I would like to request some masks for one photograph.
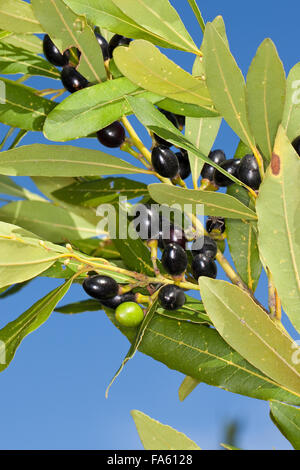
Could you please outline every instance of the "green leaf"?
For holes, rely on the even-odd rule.
[[[69,304],[55,309],[55,313],[56,312],[63,314],[78,314],[93,311],[97,311],[101,310],[101,306],[99,302],[99,301],[91,299],[87,300],[86,300]]]
[[[198,50],[185,30],[183,38],[180,30],[174,32],[167,30],[166,38],[161,36],[168,27],[159,20],[153,23],[153,16],[151,16],[151,29],[146,28],[143,23],[148,21],[150,17],[148,13],[146,18],[142,18],[141,24],[139,24],[126,14],[123,10],[124,1],[121,2],[122,9],[118,8],[116,4],[111,0],[103,0],[100,2],[97,0],[64,0],[67,5],[75,12],[86,16],[89,21],[106,29],[130,38],[141,39],[147,40],[159,46],[170,48],[181,49],[191,51],[191,49]],[[176,12],[167,4],[166,0],[161,1],[155,0],[156,6],[170,14],[171,10],[171,16],[174,20],[177,28],[180,20]],[[137,10],[136,2],[133,9],[134,15]],[[170,17],[166,18],[169,24]],[[130,7],[130,3],[126,7]],[[140,4],[137,6],[140,8]],[[181,29],[185,27],[181,26]]]
[[[101,218],[96,219],[94,209],[86,207],[69,204],[59,199],[54,196],[54,192],[57,191],[74,183],[77,180],[74,178],[68,178],[36,177],[31,178],[41,192],[56,205],[66,210],[70,213],[74,213],[82,219],[86,220],[90,225],[90,226],[94,226],[98,224]],[[98,234],[100,235],[105,233],[99,229]],[[84,243],[87,243],[86,239]],[[100,243],[100,240],[97,241]]]
[[[56,261],[58,254],[66,252],[65,248],[40,241],[34,234],[14,225],[5,223],[0,221],[0,248],[1,252],[0,269],[0,288],[29,280],[45,271]]]
[[[252,148],[254,147],[254,140],[249,125],[247,116],[246,103],[245,83],[243,76],[234,59],[225,41],[213,24],[207,23],[205,30],[204,45],[204,53],[207,85],[214,104],[219,112],[238,136],[243,140],[243,142]]]
[[[0,28],[13,32],[20,34],[21,33],[42,33],[43,29],[34,15],[32,8],[30,4],[24,1],[20,0],[7,0],[1,2],[0,11]]]
[[[300,135],[300,63],[297,63],[291,70],[288,76],[287,81],[287,88],[286,99],[283,116],[282,125],[285,130],[290,141],[292,141]]]
[[[161,204],[166,204],[170,205],[177,204],[182,208],[186,205],[191,205],[191,208],[197,209],[197,205],[204,205],[204,214],[200,214],[220,217],[229,217],[235,219],[243,219],[256,220],[256,214],[245,205],[233,197],[222,193],[204,191],[200,190],[190,190],[172,186],[168,186],[158,183],[148,185],[148,192],[155,201]],[[198,207],[198,215],[202,207]]]
[[[250,289],[254,292],[258,283],[262,269],[262,265],[260,260],[257,239],[257,227],[256,223],[243,220],[236,220],[229,218],[226,221],[226,227],[227,239],[231,255],[236,268],[241,278]],[[250,199],[246,190],[236,185],[232,185],[227,189],[227,194],[237,198],[241,202],[251,208]]]
[[[58,190],[68,186],[75,182],[76,180],[75,178],[67,177],[60,177],[62,178],[56,177],[31,177],[33,182],[39,190],[44,195],[50,200],[55,202],[59,202],[53,195],[54,192]]]
[[[179,389],[178,391],[179,399],[180,401],[184,401],[192,392],[199,384],[200,382],[192,377],[186,376],[181,384]]]
[[[76,205],[82,205],[86,207],[98,207],[99,204],[117,201],[121,195],[128,198],[126,199],[134,199],[148,194],[147,186],[143,183],[137,181],[124,178],[105,178],[87,182],[78,182],[54,192],[55,197],[68,203]]]
[[[194,441],[193,441],[184,434],[167,425],[164,425],[148,416],[140,411],[134,409],[131,413],[134,420],[136,427],[145,450],[201,450]]]
[[[70,146],[62,146],[38,144],[33,144],[6,151],[1,153],[0,168],[0,173],[5,175],[16,176],[71,177],[93,176],[119,174],[129,174],[148,173],[144,170],[136,167],[120,159],[97,150],[86,149]]]
[[[198,6],[196,2],[196,0],[188,0],[189,3],[201,28],[204,33],[205,27],[205,23],[203,19],[202,15]]]
[[[0,330],[0,357],[4,358],[4,361],[0,361],[0,372],[6,369],[14,357],[17,349],[22,341],[26,336],[34,331],[47,321],[57,304],[67,293],[72,283],[72,278],[61,286],[52,291],[43,298],[38,301],[18,318]]]
[[[197,51],[197,47],[191,38],[175,9],[171,5],[169,0],[152,0],[151,4],[146,0],[113,0],[113,3],[125,14],[147,30],[157,35],[165,40],[169,44],[173,44],[176,48],[191,52]]]
[[[274,43],[269,39],[265,39],[259,47],[250,67],[247,77],[246,96],[249,121],[256,142],[264,157],[267,164],[270,161],[277,131],[282,119],[286,93],[286,80],[283,65],[279,57]]]
[[[34,89],[10,80],[5,79],[1,77],[0,81],[0,85],[5,91],[5,96],[0,101],[0,122],[10,126],[26,130],[41,131],[47,115],[57,104],[53,102],[37,95]]]
[[[75,94],[72,94],[61,103],[51,112],[46,121],[44,127],[44,134],[49,140],[60,141],[65,141],[87,136],[107,126],[113,122],[120,119],[124,115],[131,113],[131,108],[125,98],[125,95],[143,96],[155,102],[160,101],[161,97],[146,92],[130,82],[127,78],[123,77],[115,80],[110,80],[98,85],[81,90]]]
[[[171,98],[184,103],[196,104],[203,109],[203,116],[216,116],[217,114],[213,107],[212,101],[205,83],[201,78],[198,79],[192,76],[169,59],[150,43],[143,40],[136,40],[131,43],[129,47],[120,47],[114,50],[114,59],[119,70],[134,83],[147,90],[165,97]]]
[[[222,444],[219,445],[222,446],[224,449],[232,451],[236,450],[241,451],[242,449],[235,447],[229,444],[220,443]]]
[[[14,34],[9,31],[1,30],[0,28],[0,39],[1,41],[6,38],[12,35],[12,34]]]
[[[186,138],[203,154],[207,156],[211,149],[216,138],[222,121],[222,117],[204,118],[197,118],[189,117],[186,119],[185,134]],[[189,157],[191,168],[194,188],[198,188],[198,181],[204,162],[196,155],[189,151]],[[200,57],[197,57],[193,69],[193,75],[199,76],[204,74],[204,69],[203,62]]]
[[[149,307],[140,326],[138,327],[136,335],[126,356],[117,372],[116,372],[107,389],[105,395],[107,399],[110,388],[116,379],[120,374],[125,366],[127,362],[133,358],[142,342],[143,338],[148,327],[156,311],[158,304],[157,297]]]
[[[105,68],[98,42],[91,27],[88,25],[84,16],[79,17],[71,11],[67,5],[61,0],[31,0],[34,13],[38,19],[60,50],[65,50],[71,47],[77,47],[81,53],[80,62],[78,67],[78,71],[91,82],[98,82],[105,81],[107,77]]]
[[[40,237],[47,240],[58,243],[66,243],[73,238],[90,238],[97,235],[97,224],[100,220],[95,216],[93,223],[79,216],[75,213],[70,212],[63,208],[55,206],[48,202],[30,201],[16,201],[8,204],[0,208],[0,217],[2,221],[17,225],[33,232]]]
[[[27,50],[27,51],[38,54],[42,54],[43,52],[43,48],[41,39],[40,39],[36,36],[28,34],[15,34],[9,33],[11,34],[0,41],[4,43],[12,45],[12,46]]]
[[[272,420],[277,427],[280,431],[289,441],[293,446],[295,450],[300,450],[300,409],[281,403],[277,401],[270,401],[270,411]]]
[[[296,329],[300,332],[300,220],[298,215],[300,202],[300,194],[297,189],[300,176],[300,162],[299,157],[290,143],[283,129],[280,127],[275,144],[274,151],[270,166],[266,173],[265,178],[260,188],[260,192],[257,201],[258,227],[259,235],[258,240],[260,252],[264,263],[270,270],[273,275],[275,285],[285,311]]]
[[[43,198],[42,197],[38,195],[33,193],[25,188],[18,185],[9,177],[2,175],[0,175],[0,193],[20,198],[23,198],[31,200],[43,200]]]
[[[161,109],[163,109],[179,115],[194,117],[198,118],[203,116],[203,112],[202,108],[196,105],[185,103],[171,99],[172,98],[165,98],[163,99],[157,103]]]
[[[212,324],[204,309],[203,303],[196,299],[192,297],[186,295],[186,301],[183,307],[174,311],[163,310],[160,306],[157,310],[157,314],[165,316],[169,318],[176,319],[179,321],[188,321],[193,323],[204,324]]]
[[[87,240],[71,240],[70,243],[75,249],[80,251],[92,257],[96,257],[103,258],[107,259],[107,260],[120,259],[120,254],[116,248],[112,240],[89,239]]]
[[[56,67],[55,67],[42,58],[24,49],[6,43],[0,42],[0,65],[2,74],[24,74],[49,77],[55,79],[60,79],[60,74]]]
[[[125,98],[129,101],[134,113],[143,124],[154,133],[170,142],[174,145],[193,153],[199,158],[203,160],[203,162],[208,163],[218,169],[223,174],[239,185],[244,185],[239,180],[224,170],[203,154],[185,137],[181,133],[159,110],[157,110],[153,104],[142,98],[129,96]]]
[[[207,313],[219,333],[231,346],[251,363],[269,377],[278,383],[292,390],[296,393],[300,393],[300,365],[294,364],[292,358],[293,342],[254,301],[248,294],[238,287],[227,282],[201,277],[199,281],[202,299]]]
[[[221,117],[208,118],[199,119],[189,118],[186,119],[185,135],[191,143],[192,142],[199,151],[206,156],[208,156],[211,149],[216,138],[222,121]],[[194,189],[198,188],[198,180],[204,164],[204,161],[199,158],[199,156],[189,152],[189,160],[190,160]],[[204,57],[197,57],[194,63],[193,70],[193,75],[205,77]],[[224,22],[222,17],[219,16],[214,19],[212,23],[225,41],[227,42],[227,40]],[[196,5],[195,8],[199,8]],[[201,51],[203,48],[202,44]]]
[[[287,387],[282,387],[251,365],[227,344],[214,329],[201,325],[188,322],[181,322],[156,314],[145,332],[143,339],[139,347],[139,351],[165,364],[170,368],[192,377],[199,381],[236,393],[263,400],[275,399],[296,405],[300,405],[300,393],[295,393]],[[132,343],[137,330],[121,328],[116,324]],[[114,312],[107,312],[111,321],[115,324]]]

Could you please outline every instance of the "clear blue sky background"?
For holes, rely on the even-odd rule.
[[[101,311],[68,317],[54,313],[47,323],[23,342],[12,364],[0,377],[1,416],[0,421],[0,449],[140,449],[141,445],[129,410],[137,409],[184,432],[204,449],[215,449],[224,438],[223,431],[225,424],[237,419],[241,425],[239,445],[247,449],[289,449],[289,445],[269,420],[267,403],[235,395],[204,385],[199,386],[183,403],[179,403],[177,391],[183,376],[139,353],[128,365],[112,388],[108,401],[104,397],[105,389],[128,349],[128,342],[110,323]],[[224,18],[232,51],[245,74],[258,46],[265,37],[271,37],[277,46],[287,72],[300,58],[299,35],[299,5],[294,1],[286,1],[280,9],[271,1],[236,2],[215,0],[214,2],[199,2],[205,20],[211,20],[220,13]],[[33,282],[18,295],[1,301],[0,327],[15,318],[59,283],[54,280],[40,279]],[[183,0],[172,0],[172,4],[176,7],[196,42],[201,43],[201,32],[187,2]],[[223,148],[229,157],[235,148],[238,140],[224,124],[216,145]],[[169,56],[178,60],[182,67],[191,70],[193,57],[172,51]],[[75,301],[85,298],[80,287],[75,285],[63,303]],[[45,141],[41,135],[32,132],[23,140],[23,144]],[[259,298],[265,303],[266,282],[263,278],[258,290]],[[76,145],[100,148],[96,141],[80,140]],[[39,88],[46,88],[50,84],[40,79],[30,82]],[[22,178],[17,181],[26,184],[32,189],[28,179]],[[0,136],[4,135],[6,127],[0,124]]]

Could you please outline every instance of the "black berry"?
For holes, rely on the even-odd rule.
[[[161,306],[165,309],[168,310],[175,310],[182,307],[184,305],[185,301],[186,300],[184,291],[179,287],[175,285],[165,285],[159,292],[158,298]]]
[[[168,147],[162,146],[158,146],[153,148],[151,157],[152,163],[154,169],[160,176],[168,178],[174,178],[178,174],[179,170],[179,165],[178,160],[176,156]]]
[[[119,288],[118,283],[113,279],[111,277],[99,275],[95,275],[89,277],[84,280],[83,285],[84,289],[88,295],[99,300],[110,298],[115,296],[118,294]]]
[[[199,277],[204,276],[209,277],[215,279],[217,275],[217,266],[214,260],[210,257],[204,254],[197,254],[193,259],[192,265],[192,269],[193,275],[197,281]]]
[[[238,168],[237,176],[239,179],[241,181],[256,191],[258,189],[261,183],[261,179],[258,164],[254,155],[248,154],[243,157]]]
[[[135,217],[133,221],[135,228],[141,239],[145,240],[158,239],[160,235],[161,231],[161,218],[158,212],[148,204],[141,204],[136,207],[135,212]]]
[[[67,90],[71,93],[73,93],[77,91],[87,87],[89,84],[88,80],[79,73],[75,68],[70,66],[67,66],[62,69],[61,75],[61,79],[62,83]]]
[[[100,34],[96,32],[95,31],[95,35],[98,42],[102,51],[104,61],[108,60],[109,58],[109,47],[108,43],[104,37]]]
[[[119,295],[115,295],[114,297],[107,299],[100,299],[101,304],[105,307],[115,310],[118,306],[125,302],[135,302],[136,298],[136,294],[132,293],[133,292],[129,292],[124,294]]]
[[[181,149],[181,151],[175,154],[178,160],[179,166],[179,176],[180,176],[182,180],[184,180],[190,176],[191,172],[190,162],[189,159],[187,150]]]
[[[216,242],[214,240],[207,236],[203,236],[196,239],[193,243],[191,249],[194,257],[200,254],[204,254],[208,257],[209,257],[213,259],[216,257],[217,251],[218,250]]]
[[[162,262],[163,266],[168,273],[173,276],[178,276],[184,273],[187,267],[188,262],[188,258],[186,253],[184,249],[179,245],[175,243],[170,243],[164,250],[162,256]]]
[[[105,146],[111,148],[115,148],[119,147],[124,143],[126,136],[124,127],[117,121],[115,121],[115,122],[97,132],[97,137],[100,143]]]
[[[294,148],[300,157],[300,136],[298,137],[294,140],[292,144]]]
[[[241,160],[239,159],[230,159],[220,164],[221,169],[222,168],[232,175],[236,177],[238,177],[238,170]],[[214,178],[213,176],[214,181],[217,186],[225,186],[223,187],[229,186],[234,183],[230,178],[221,173],[217,170],[215,170],[214,173]]]
[[[206,229],[208,233],[217,232],[218,232],[221,234],[225,232],[226,227],[225,223],[225,219],[220,217],[208,217],[206,223]]]
[[[108,49],[109,57],[112,58],[113,56],[113,52],[117,47],[122,46],[128,46],[131,41],[132,40],[121,35],[115,34],[111,39],[108,45]]]
[[[227,160],[226,159],[225,153],[221,150],[214,150],[213,152],[212,150],[208,156],[208,158],[211,160],[215,163],[219,165]],[[202,178],[209,180],[209,181],[213,181],[213,180],[215,169],[214,167],[206,163],[205,163],[202,170],[201,174]]]
[[[46,58],[50,63],[56,66],[60,66],[62,67],[66,66],[69,62],[70,55],[70,51],[68,50],[67,50],[62,54],[59,50],[55,45],[49,36],[50,35],[45,35],[43,41],[43,51]]]
[[[168,224],[170,225],[164,229],[164,226],[162,229],[162,239],[164,247],[171,243],[175,243],[179,245],[183,248],[185,249],[185,248],[187,241],[184,232],[181,227],[176,226],[172,224]]]

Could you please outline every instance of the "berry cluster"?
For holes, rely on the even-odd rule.
[[[49,35],[45,35],[43,41],[43,49],[46,59],[52,64],[59,67],[62,67],[61,76],[62,83],[65,89],[71,93],[73,93],[92,85],[85,77],[79,73],[75,66],[71,62],[71,51],[68,49],[62,54],[52,41]],[[100,143],[105,146],[111,148],[120,147],[124,142],[126,137],[124,128],[118,120],[97,132],[97,137]],[[120,46],[125,46],[129,44],[131,39],[118,35],[113,36],[109,43],[106,40],[102,35],[95,31],[95,36],[101,49],[104,61],[109,60],[113,55],[113,51]],[[77,48],[76,53],[79,60],[81,53]]]
[[[143,310],[137,302],[137,295],[132,292],[128,292],[120,295],[120,288],[117,282],[112,277],[97,275],[92,275],[84,280],[83,287],[86,293],[90,296],[100,301],[101,304],[105,307],[115,310],[116,319],[120,325],[128,327],[136,327],[143,321],[144,315]]]
[[[188,241],[184,232],[181,227],[175,225],[165,220],[154,210],[148,205],[145,210],[141,213],[141,207],[136,210],[135,226],[142,239],[146,240],[157,239],[162,252],[161,262],[164,269],[175,281],[179,281],[184,278],[184,275],[189,266],[189,257],[186,248]],[[193,259],[191,267],[191,271],[196,281],[201,276],[205,276],[215,278],[217,273],[217,268],[214,260],[217,253],[217,244],[212,238],[206,236],[194,240],[192,245],[191,252]],[[183,290],[175,284],[163,286],[159,293],[159,300],[162,307],[168,310],[175,310],[183,306],[185,301],[185,296]],[[142,237],[140,231],[142,226],[143,232]]]
[[[215,150],[210,152],[208,158],[232,175],[237,178],[251,188],[255,190],[258,190],[261,183],[261,178],[258,165],[254,155],[248,154],[241,159],[232,158],[227,160],[225,154],[222,150]],[[201,174],[202,178],[219,187],[226,187],[234,183],[230,178],[223,174],[207,163],[203,167]]]

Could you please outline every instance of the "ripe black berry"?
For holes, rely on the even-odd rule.
[[[56,66],[62,66],[60,67],[66,66],[69,62],[70,55],[70,51],[68,50],[67,50],[62,54],[59,50],[55,45],[47,33],[44,37],[43,42],[43,51],[46,58],[50,63]]]
[[[192,265],[192,269],[193,275],[197,281],[199,277],[204,276],[209,277],[215,279],[217,275],[217,266],[214,260],[210,257],[204,254],[197,254],[193,259]]]
[[[163,110],[159,108],[158,108],[161,113],[164,114],[167,119],[177,128],[179,128],[178,120],[174,114],[168,111]],[[163,146],[167,147],[171,147],[173,144],[167,141],[161,137],[156,134],[154,134],[154,137],[157,144]]]
[[[254,155],[248,154],[243,157],[238,168],[237,177],[244,183],[248,186],[257,191],[261,183],[261,178],[259,170],[258,164]]]
[[[220,217],[208,217],[207,221],[206,222],[206,229],[208,233],[217,232],[218,232],[221,234],[225,232],[226,227],[225,223],[225,219]]]
[[[104,37],[100,34],[96,32],[95,31],[95,35],[98,42],[102,51],[104,61],[108,60],[109,58],[109,47],[108,43]]]
[[[135,228],[141,239],[145,240],[158,239],[161,231],[161,218],[158,212],[153,209],[150,204],[141,204],[136,207],[135,212],[135,217],[133,221]]]
[[[163,266],[168,273],[173,276],[178,276],[184,273],[187,267],[188,262],[188,258],[186,253],[184,249],[179,245],[175,243],[170,243],[164,250],[162,256],[162,262]]]
[[[129,292],[121,295],[115,295],[114,297],[107,299],[100,299],[101,304],[105,307],[115,310],[118,306],[125,302],[135,302],[136,298],[136,294],[132,293],[133,292]]]
[[[160,176],[168,178],[174,178],[178,174],[179,170],[179,165],[178,160],[175,154],[167,147],[162,146],[158,146],[153,148],[151,157],[152,163],[154,169]]]
[[[226,161],[226,157],[224,152],[221,150],[214,150],[209,153],[208,158],[218,165]],[[213,181],[214,171],[215,173],[215,168],[209,164],[205,163],[202,170],[201,174],[202,178],[209,180],[209,181]]]
[[[100,143],[105,146],[110,148],[114,148],[119,147],[124,143],[126,136],[124,127],[117,121],[115,121],[115,122],[97,132],[97,137]]]
[[[190,162],[189,159],[187,150],[181,149],[181,151],[175,154],[178,160],[179,166],[179,176],[180,176],[182,180],[184,180],[190,176],[191,172]]]
[[[197,238],[193,243],[191,249],[194,257],[200,254],[204,254],[208,257],[212,258],[213,260],[216,256],[218,250],[216,242],[214,240],[207,236],[202,236],[204,237]]]
[[[300,157],[300,136],[298,137],[294,140],[292,144],[294,148]]]
[[[84,280],[83,285],[84,289],[88,295],[99,300],[104,299],[110,298],[115,296],[118,294],[119,288],[118,283],[113,279],[111,277],[99,275],[95,275],[89,277]]]
[[[187,241],[184,232],[181,227],[176,226],[172,224],[169,225],[164,231],[164,226],[162,229],[162,236],[163,246],[165,247],[171,243],[175,243],[179,245],[183,248],[185,249],[185,248]]]
[[[232,175],[236,177],[238,177],[238,168],[240,164],[241,160],[239,159],[230,159],[220,164],[221,169],[222,168]],[[215,170],[213,179],[216,185],[219,186],[225,186],[223,187],[229,186],[234,183],[232,180],[217,170]]]
[[[117,47],[122,46],[128,46],[129,44],[132,40],[121,35],[115,34],[111,39],[108,46],[109,57],[112,58],[113,56],[113,52]]]
[[[79,73],[75,68],[70,66],[67,66],[62,69],[61,76],[62,83],[67,90],[71,93],[73,93],[77,91],[87,87],[89,84],[88,80]]]
[[[165,309],[168,310],[176,310],[184,305],[186,299],[185,296],[184,291],[179,287],[175,285],[165,285],[159,292],[158,298],[161,306]]]

